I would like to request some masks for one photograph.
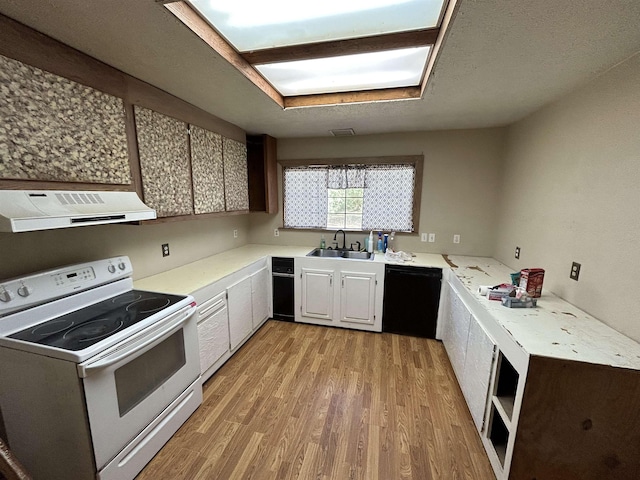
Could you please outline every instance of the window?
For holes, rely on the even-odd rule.
[[[418,157],[400,157],[397,163],[383,163],[371,162],[366,164],[296,165],[283,165],[284,228],[298,228],[339,229],[359,231],[378,230],[409,232],[415,231],[417,213],[414,209],[414,205],[419,204],[420,189],[416,187],[421,181],[422,156]],[[388,161],[395,157],[382,157]],[[408,163],[399,163],[404,159]]]
[[[364,188],[327,188],[328,198],[327,228],[334,229],[362,230]]]

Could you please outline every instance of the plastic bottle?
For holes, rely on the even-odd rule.
[[[382,252],[383,252],[383,246],[382,233],[380,232],[378,232],[377,249],[377,251]]]
[[[326,243],[324,235],[321,236],[320,247],[321,249],[325,249],[326,247]]]
[[[388,234],[384,234],[383,247],[383,252],[387,253],[386,252],[388,248],[389,235]]]
[[[367,246],[367,250],[369,253],[373,253],[373,231],[371,231],[369,236]]]

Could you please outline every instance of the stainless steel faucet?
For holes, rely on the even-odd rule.
[[[337,234],[341,232],[343,235],[343,243],[341,249],[344,250],[346,249],[346,236],[345,232],[341,229],[339,231],[338,229],[334,235],[333,240],[336,241]]]

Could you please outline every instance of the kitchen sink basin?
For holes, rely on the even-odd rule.
[[[328,258],[334,258],[357,259],[366,260],[373,259],[374,255],[373,253],[365,252],[361,252],[349,250],[340,250],[324,249],[316,248],[306,255],[308,256]]]

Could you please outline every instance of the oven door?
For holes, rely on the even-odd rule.
[[[98,472],[199,377],[200,371],[195,307],[189,306],[159,321],[136,335],[78,366],[79,375],[83,380],[90,427]]]

